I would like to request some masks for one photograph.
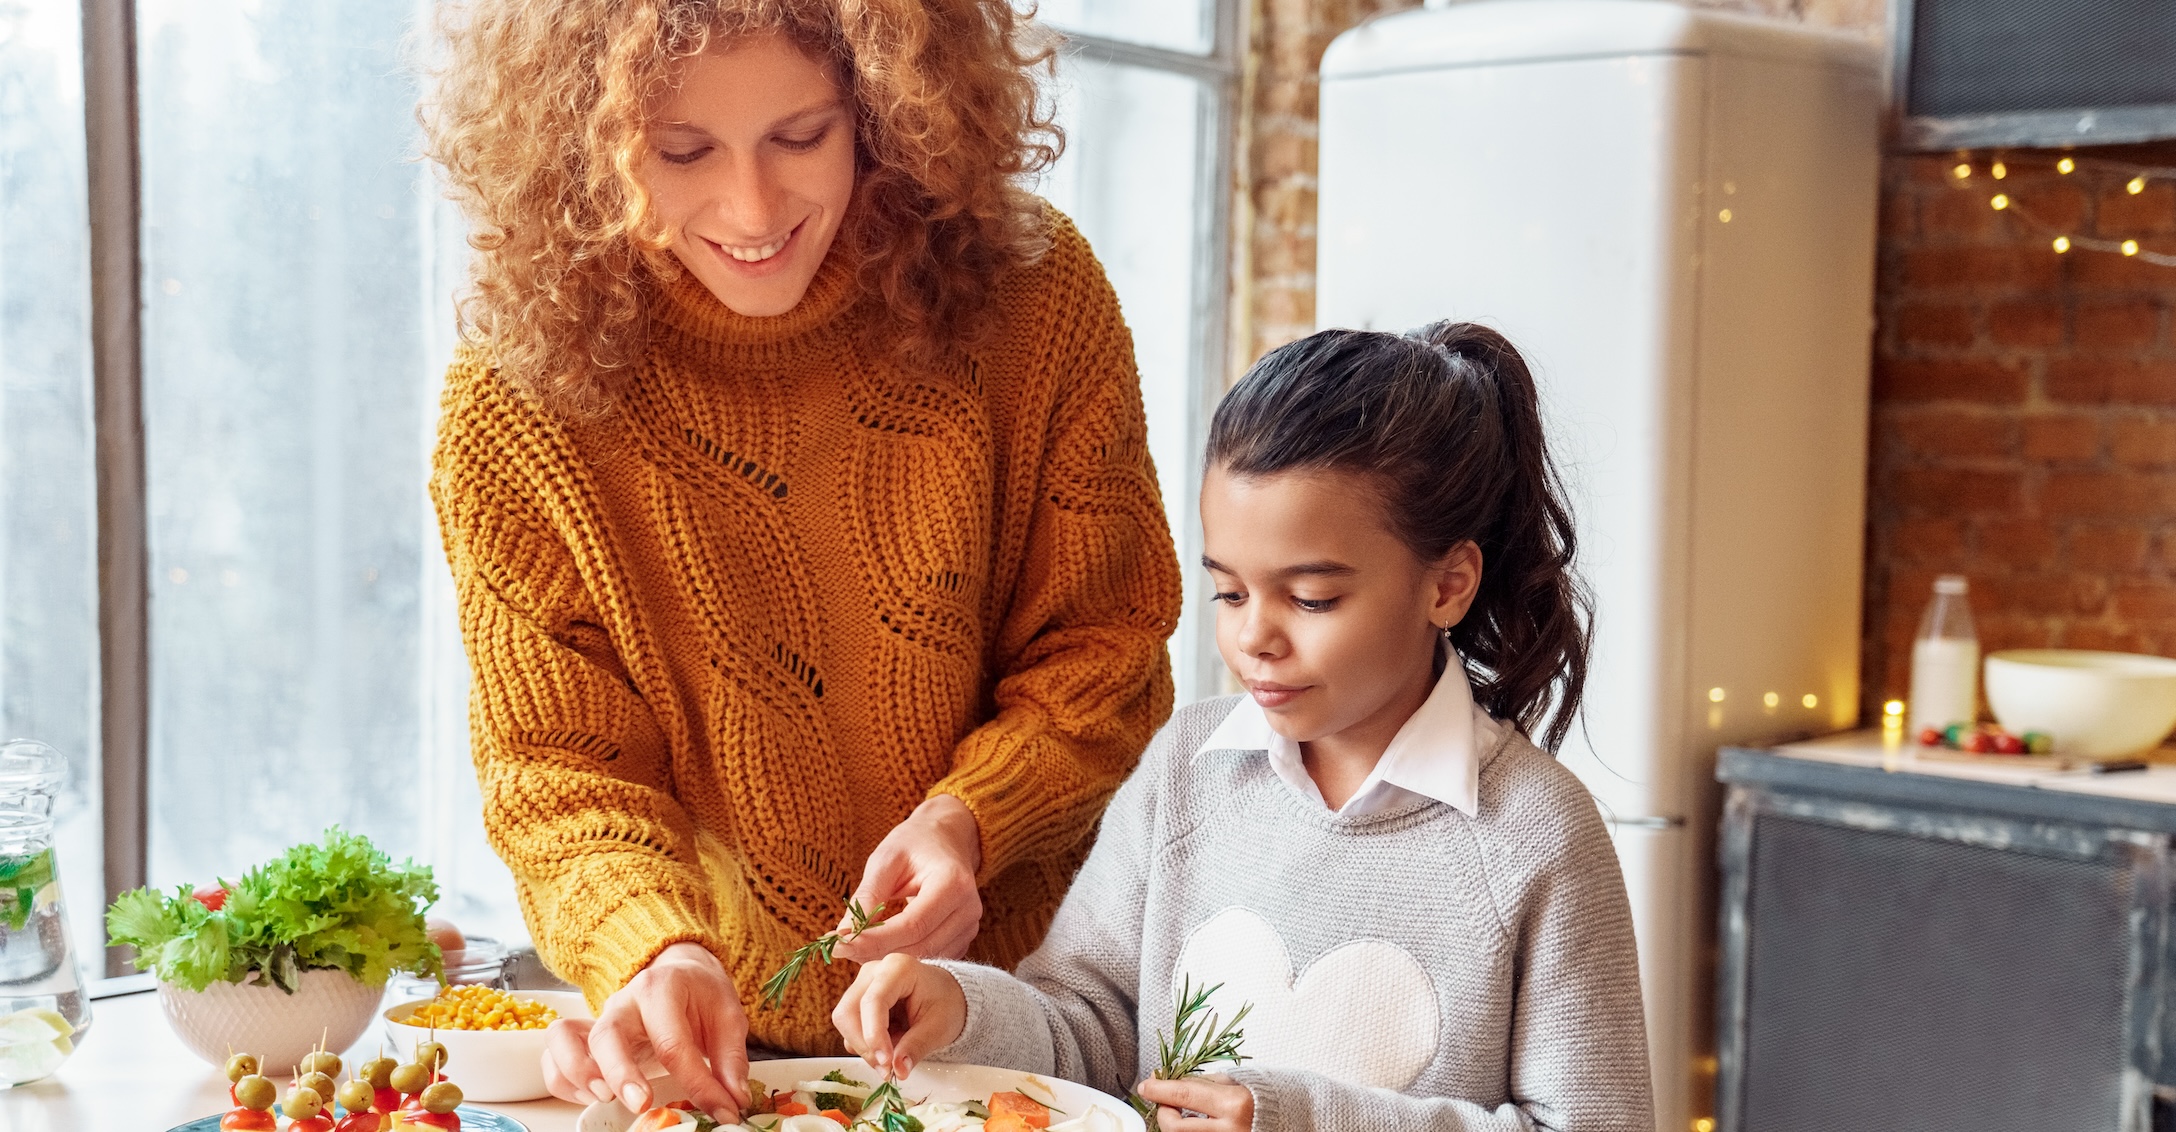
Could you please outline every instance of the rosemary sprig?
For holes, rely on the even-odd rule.
[[[862,1107],[854,1123],[854,1127],[870,1127],[882,1132],[924,1132],[921,1120],[906,1112],[908,1105],[895,1079],[888,1078],[864,1099]]]
[[[856,901],[850,900],[848,906],[849,927],[829,932],[795,949],[781,968],[762,984],[760,1002],[763,1009],[775,1009],[782,1006],[787,989],[799,978],[809,960],[814,957],[827,966],[833,962],[834,950],[840,941],[856,937],[866,930],[883,924],[887,905],[881,903],[873,910],[866,910]]]
[[[1182,981],[1171,1035],[1158,1030],[1159,1064],[1153,1075],[1155,1079],[1174,1080],[1195,1075],[1208,1065],[1219,1062],[1241,1063],[1247,1058],[1239,1051],[1244,1035],[1239,1026],[1251,1009],[1251,1003],[1242,1005],[1229,1022],[1221,1023],[1217,1015],[1207,1012],[1210,997],[1223,987],[1221,983],[1196,991],[1188,978]],[[1151,1127],[1155,1126],[1157,1105],[1135,1093],[1128,1101]]]

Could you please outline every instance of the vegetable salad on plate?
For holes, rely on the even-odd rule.
[[[996,1091],[979,1100],[939,1101],[907,1097],[895,1080],[869,1085],[835,1069],[819,1079],[800,1081],[776,1090],[757,1080],[749,1082],[756,1103],[740,1124],[724,1124],[694,1111],[685,1100],[655,1107],[641,1113],[628,1132],[868,1132],[1121,1132],[1122,1124],[1109,1110],[1090,1104],[1078,1112],[1066,1112],[1023,1091]]]

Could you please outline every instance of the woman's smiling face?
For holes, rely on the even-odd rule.
[[[653,109],[650,144],[638,173],[658,213],[672,228],[674,254],[721,303],[743,316],[768,317],[786,313],[799,303],[835,238],[854,190],[856,157],[852,111],[830,69],[778,33],[732,39],[684,62],[677,85]]]

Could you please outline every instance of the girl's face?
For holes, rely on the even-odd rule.
[[[1217,642],[1223,659],[1280,734],[1297,742],[1371,746],[1377,754],[1431,691],[1439,628],[1457,623],[1470,605],[1481,577],[1480,551],[1469,542],[1456,547],[1438,563],[1423,562],[1389,529],[1374,485],[1362,475],[1334,470],[1297,471],[1242,478],[1212,467],[1202,489],[1205,562],[1217,587]]]
[[[832,244],[855,186],[855,144],[851,111],[829,69],[778,33],[738,37],[684,62],[678,86],[653,109],[650,146],[638,173],[660,216],[673,228],[673,253],[725,306],[743,316],[766,317],[785,313],[798,304]]]

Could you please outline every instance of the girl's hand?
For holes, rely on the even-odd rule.
[[[962,958],[978,932],[982,908],[975,878],[981,862],[979,826],[963,802],[947,794],[925,800],[910,816],[887,834],[870,856],[854,899],[871,912],[885,905],[886,923],[837,944],[836,956],[865,964],[896,952],[919,957]]]
[[[747,1102],[747,1018],[729,974],[710,950],[685,941],[668,946],[620,990],[608,998],[595,1021],[563,1019],[549,1026],[544,1064],[546,1083],[555,1097],[580,1104],[615,1098],[637,1114],[648,1108],[652,1094],[642,1069],[644,1055],[654,1054],[699,1109],[714,1114],[743,1112]]]
[[[1251,1132],[1254,1113],[1254,1100],[1250,1090],[1222,1073],[1171,1080],[1151,1079],[1142,1081],[1136,1089],[1140,1096],[1157,1104],[1157,1123],[1163,1132]],[[1181,1110],[1195,1112],[1200,1116],[1183,1116]]]
[[[905,1078],[922,1056],[951,1044],[963,1031],[966,1014],[966,998],[957,980],[945,970],[897,953],[863,967],[832,1013],[832,1020],[848,1049],[888,1076]]]

